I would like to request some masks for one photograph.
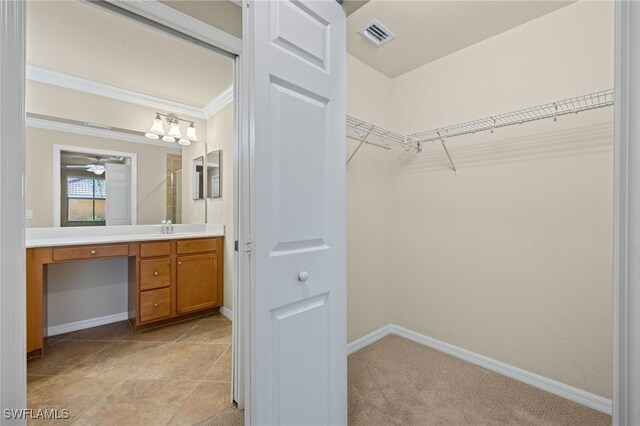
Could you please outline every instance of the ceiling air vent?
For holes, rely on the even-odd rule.
[[[381,46],[394,39],[396,36],[388,29],[377,20],[373,20],[368,24],[362,27],[358,32],[366,38],[378,46]]]

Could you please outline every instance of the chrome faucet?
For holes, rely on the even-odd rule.
[[[171,221],[172,220],[162,220],[161,223],[162,227],[161,230],[161,234],[173,234],[174,232],[173,225]]]

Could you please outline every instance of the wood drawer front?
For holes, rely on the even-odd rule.
[[[170,316],[171,310],[170,303],[171,297],[170,288],[162,288],[160,289],[152,290],[140,292],[140,306],[139,317],[141,322],[145,322],[163,318]]]
[[[209,252],[217,250],[217,238],[200,238],[202,239],[180,240],[177,241],[177,254],[185,254],[194,253]]]
[[[95,258],[101,258],[123,256],[128,256],[129,252],[129,248],[128,244],[120,244],[116,245],[104,245],[64,247],[53,249],[53,260],[56,261],[75,260]]]
[[[168,241],[161,241],[163,242],[158,242],[140,243],[140,257],[144,258],[147,257],[152,257],[169,256],[171,253],[171,243]]]
[[[140,290],[147,290],[169,286],[171,282],[171,262],[170,258],[162,258],[160,259],[156,259],[140,260]]]

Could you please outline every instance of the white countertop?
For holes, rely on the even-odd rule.
[[[161,224],[157,225],[102,226],[83,227],[31,228],[26,228],[26,248],[95,244],[144,241],[189,238],[199,238],[224,236],[224,224],[174,224],[174,234],[161,234]]]

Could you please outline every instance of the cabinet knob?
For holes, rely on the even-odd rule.
[[[95,255],[96,254],[96,250],[91,250],[90,253],[91,255]]]
[[[299,273],[298,278],[300,282],[304,282],[308,280],[309,276],[308,272],[307,271],[303,271]]]
[[[159,306],[158,302],[156,302],[152,305],[157,308]]]
[[[153,275],[156,276],[160,275],[159,274],[159,272],[155,271]]]
[[[179,261],[178,264],[181,265],[182,263],[182,261]]]

